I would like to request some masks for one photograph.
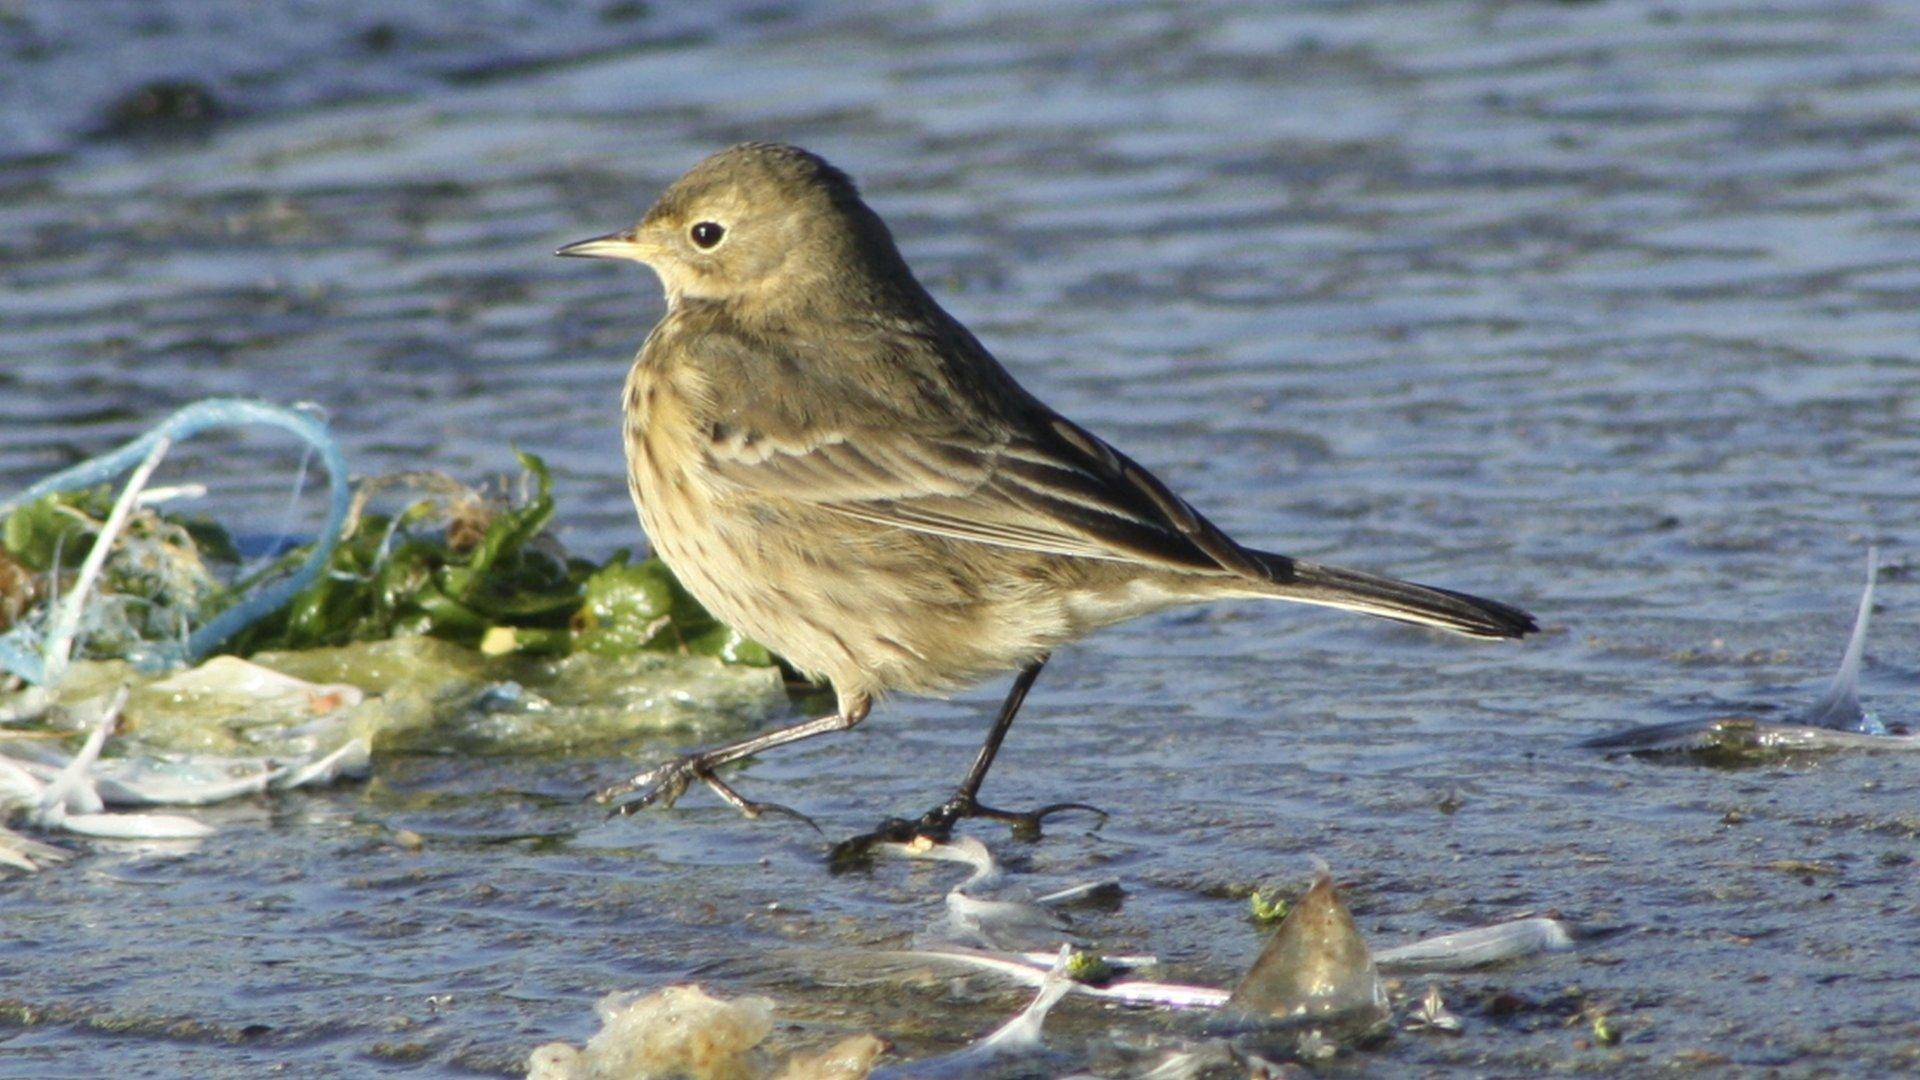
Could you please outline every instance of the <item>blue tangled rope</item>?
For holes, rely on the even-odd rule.
[[[188,635],[185,646],[157,659],[199,661],[247,626],[279,609],[323,572],[337,543],[350,506],[347,464],[339,444],[321,419],[287,407],[236,399],[206,399],[180,409],[140,437],[115,450],[80,463],[40,480],[19,494],[0,503],[0,518],[47,495],[102,483],[140,464],[161,440],[176,441],[212,429],[248,426],[272,427],[291,433],[312,447],[329,475],[329,512],[313,550],[294,573],[257,590]],[[47,674],[45,653],[19,627],[0,637],[0,668],[37,685]]]

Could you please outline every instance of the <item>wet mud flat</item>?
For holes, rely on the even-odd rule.
[[[660,309],[651,280],[549,259],[555,244],[621,225],[668,179],[721,143],[771,135],[813,147],[853,172],[933,291],[1038,393],[1146,463],[1245,541],[1511,599],[1541,614],[1550,632],[1517,648],[1474,647],[1318,612],[1229,606],[1120,627],[1058,657],[1036,689],[986,793],[1005,805],[1088,798],[1115,812],[1097,834],[1063,825],[1032,846],[980,829],[1015,879],[1037,889],[1111,876],[1127,889],[1118,909],[1076,912],[1075,931],[1105,952],[1159,955],[1166,978],[1229,985],[1268,932],[1246,918],[1250,890],[1300,891],[1323,859],[1376,947],[1537,911],[1610,932],[1569,951],[1435,980],[1464,1026],[1459,1036],[1402,1030],[1327,1067],[1359,1073],[1901,1073],[1919,1052],[1914,762],[1894,753],[1787,754],[1736,769],[1601,753],[1576,744],[1632,725],[1741,715],[1781,721],[1818,696],[1844,645],[1862,550],[1877,541],[1884,565],[1860,692],[1884,720],[1908,720],[1914,661],[1920,223],[1920,22],[1898,5],[1609,3],[1110,6],[1083,16],[1047,4],[858,15],[827,5],[728,10],[690,27],[659,5],[624,22],[543,17],[541,5],[490,4],[541,50],[510,62],[439,8],[418,16],[455,71],[352,46],[360,15],[286,36],[301,49],[202,81],[216,108],[161,136],[112,126],[116,102],[180,71],[101,63],[139,39],[133,29],[13,33],[5,96],[28,114],[53,86],[87,86],[41,135],[10,134],[0,172],[0,488],[9,491],[216,392],[323,404],[359,472],[430,467],[469,477],[512,469],[512,445],[549,459],[568,545],[591,553],[634,543],[613,410],[626,359]],[[664,753],[748,729],[720,718],[582,753],[418,752],[377,757],[367,782],[206,810],[219,832],[191,850],[92,842],[70,863],[0,882],[0,1074],[522,1074],[534,1046],[587,1039],[601,995],[695,980],[718,995],[765,994],[808,1037],[877,1032],[899,1060],[955,1050],[1009,1018],[1032,991],[949,972],[907,978],[872,962],[939,920],[957,868],[898,861],[835,877],[813,832],[690,796],[670,814],[607,821],[581,795]],[[930,804],[959,776],[1001,687],[946,702],[892,701],[856,733],[752,762],[742,789],[809,812],[833,838]],[[279,448],[244,438],[179,452],[166,469],[213,486],[223,510],[273,521],[287,498]],[[1046,1021],[1054,1074],[1097,1065],[1105,1046],[1165,1031],[1160,1016],[1069,996]]]

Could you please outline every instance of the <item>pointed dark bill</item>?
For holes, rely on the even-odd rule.
[[[631,231],[622,231],[573,242],[558,248],[554,254],[558,256],[633,260],[638,261],[640,257],[640,247],[635,243]]]

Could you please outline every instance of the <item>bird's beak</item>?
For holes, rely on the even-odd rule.
[[[603,235],[567,244],[561,247],[554,253],[558,256],[599,258],[644,261],[642,248],[636,241],[634,232],[630,230]]]

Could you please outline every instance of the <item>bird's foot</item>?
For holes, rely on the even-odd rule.
[[[783,805],[752,800],[741,795],[714,773],[712,763],[706,755],[696,753],[679,757],[641,773],[628,780],[601,789],[593,795],[594,801],[612,806],[610,815],[631,815],[654,805],[670,809],[697,779],[749,819],[756,819],[769,812],[798,820],[820,832],[819,827],[810,817]]]
[[[1042,835],[1042,821],[1051,815],[1071,811],[1086,812],[1097,816],[1099,824],[1103,824],[1109,816],[1106,811],[1089,804],[1074,802],[1053,803],[1032,810],[1018,812],[999,809],[980,803],[973,795],[961,792],[924,814],[912,824],[914,835],[944,841],[950,838],[952,827],[957,821],[966,818],[984,818],[1003,822],[1009,825],[1014,837],[1021,840],[1038,840]],[[893,819],[888,826],[900,820]]]
[[[664,809],[671,808],[699,775],[704,765],[698,753],[679,757],[638,774],[627,780],[600,789],[592,795],[593,801],[613,807],[610,813],[628,815],[657,804]]]
[[[835,845],[829,857],[830,864],[837,869],[846,869],[870,863],[872,848],[881,843],[910,843],[922,839],[943,842],[950,840],[953,825],[963,818],[985,818],[1008,823],[1015,839],[1031,841],[1042,837],[1042,820],[1057,813],[1079,811],[1097,815],[1096,828],[1108,819],[1107,812],[1089,804],[1073,802],[1054,803],[1033,810],[1020,812],[1002,810],[982,804],[970,793],[960,792],[916,819],[889,818],[873,831],[850,838]]]

